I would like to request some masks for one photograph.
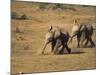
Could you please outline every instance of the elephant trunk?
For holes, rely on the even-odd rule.
[[[70,36],[70,40],[69,40],[68,44],[72,43],[73,37]]]
[[[70,38],[69,43],[72,43],[73,39],[78,33],[78,31],[77,31],[74,33],[70,36],[69,35]]]
[[[44,51],[46,47],[49,42],[45,42],[44,46],[42,50],[43,50],[42,53],[43,55],[44,53]]]

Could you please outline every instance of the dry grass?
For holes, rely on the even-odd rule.
[[[21,71],[27,73],[36,72],[40,72],[57,71],[66,71],[73,70],[90,69],[95,69],[96,66],[95,48],[76,48],[76,41],[74,40],[73,44],[68,45],[70,46],[72,50],[72,54],[58,55],[51,55],[49,45],[46,49],[45,55],[41,55],[41,51],[44,43],[44,36],[47,30],[49,25],[57,25],[66,29],[69,33],[71,32],[71,28],[73,24],[74,19],[79,18],[82,22],[86,22],[92,23],[95,27],[95,22],[96,16],[95,11],[95,7],[78,7],[77,5],[77,11],[61,11],[60,12],[51,10],[49,11],[35,10],[33,5],[31,4],[33,3],[19,2],[13,2],[12,5],[12,11],[16,12],[20,15],[25,14],[29,17],[29,20],[13,20],[12,18],[12,29],[11,27],[12,33],[12,60],[12,73],[16,73]],[[19,33],[16,33],[16,28],[18,27],[20,31]],[[93,37],[94,43],[95,41],[95,31]]]

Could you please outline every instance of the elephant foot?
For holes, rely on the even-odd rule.
[[[86,45],[82,47],[85,48],[93,48],[97,46],[94,45],[87,45],[89,46]]]
[[[54,55],[54,52],[49,53],[52,55]]]
[[[97,46],[94,44],[93,43],[92,48]]]
[[[80,48],[80,46],[77,46],[77,48]]]
[[[92,48],[97,47],[95,45],[91,45],[88,47]]]
[[[87,44],[83,44],[82,46],[81,44],[81,48],[87,48],[89,46]]]
[[[71,53],[71,49],[69,47],[68,51],[69,55]]]
[[[63,54],[65,52],[62,50],[57,53],[59,54]]]
[[[57,52],[53,52],[53,55],[55,55],[59,54],[58,50]]]
[[[60,53],[56,52],[53,54],[56,55]]]

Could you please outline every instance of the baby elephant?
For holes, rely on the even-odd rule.
[[[45,49],[47,45],[47,44],[51,43],[51,49],[53,50],[50,50],[54,53],[52,54],[62,54],[62,52],[63,54],[65,47],[69,54],[70,52],[71,54],[71,49],[69,48],[67,44],[69,39],[69,33],[62,30],[60,30],[62,29],[58,27],[54,28],[51,26],[49,30],[48,31],[48,32],[45,37],[45,43],[42,53],[43,54]],[[61,50],[57,50],[60,48],[61,48]]]
[[[92,39],[93,31],[94,30],[92,25],[85,24],[82,24],[78,25],[74,25],[72,29],[72,38],[76,36],[77,38],[77,47],[81,47],[79,46],[83,47],[86,47],[89,42],[90,42],[91,46],[92,47],[96,46],[95,45]],[[84,41],[84,45],[83,43]]]

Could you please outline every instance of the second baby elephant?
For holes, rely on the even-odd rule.
[[[54,53],[52,54],[57,54],[61,53],[59,54],[63,53],[65,48],[67,48],[65,49],[69,52],[67,53],[71,53],[71,49],[69,48],[67,42],[68,44],[69,37],[69,33],[65,31],[61,30],[61,28],[57,27],[54,28],[51,26],[47,33],[45,37],[45,44],[43,48],[42,54],[43,54],[45,49],[48,43],[49,44],[50,42],[51,46],[51,51]],[[58,50],[61,46],[61,50],[60,51]]]
[[[92,39],[93,31],[94,30],[92,25],[89,24],[85,24],[85,23],[81,24],[79,26],[78,25],[74,25],[72,29],[72,39],[74,36],[77,36],[77,47],[86,47],[88,43],[90,42],[91,45],[91,47],[94,47],[95,45]],[[82,43],[85,42],[85,44]],[[85,41],[86,41],[86,42]]]

